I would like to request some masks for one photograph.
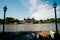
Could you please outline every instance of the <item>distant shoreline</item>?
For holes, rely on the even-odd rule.
[[[35,23],[38,24],[56,24],[54,23]],[[32,23],[23,23],[26,24],[34,24]],[[0,24],[0,25],[4,25],[2,24]],[[9,25],[9,24],[5,24],[8,25]],[[58,24],[58,23],[57,22],[57,24]],[[10,24],[10,25],[11,25],[12,24]]]

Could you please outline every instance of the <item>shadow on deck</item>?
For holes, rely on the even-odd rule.
[[[0,40],[4,40],[2,39],[9,40],[60,40],[60,34],[56,33],[55,34],[53,39],[49,34],[48,37],[44,37],[40,35],[39,35],[35,32],[3,32],[5,33],[0,33]],[[38,36],[37,37],[37,35],[38,35]]]

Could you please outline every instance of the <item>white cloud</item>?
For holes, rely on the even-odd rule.
[[[40,1],[40,2],[39,4],[39,0],[28,0],[30,1],[26,0],[24,1],[28,1],[24,3],[23,1],[22,4],[23,2],[23,6],[24,4],[26,8],[29,9],[29,13],[31,13],[33,15],[31,16],[38,20],[41,19],[54,18],[54,14],[55,16],[54,12],[53,7],[50,7],[52,6],[48,4],[48,1],[44,2],[41,0]],[[58,10],[60,7],[57,7]],[[59,12],[60,11],[56,12],[59,13]]]
[[[38,6],[37,11],[36,11],[32,13],[32,17],[34,17],[36,19],[45,19],[54,17],[54,13],[53,9],[50,9],[50,6],[47,4],[42,4]]]

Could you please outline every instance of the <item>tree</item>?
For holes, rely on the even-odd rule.
[[[31,19],[33,24],[34,22],[35,24],[35,19],[34,18]]]
[[[60,18],[59,19],[58,17],[57,22],[60,23]]]
[[[46,20],[47,23],[51,23],[51,20],[49,19]]]
[[[26,21],[25,17],[24,20],[25,21]]]
[[[3,24],[3,19],[0,19],[0,24]]]
[[[28,22],[26,23],[31,23],[31,19],[28,17],[26,21]]]
[[[52,21],[49,22],[54,23],[55,23],[55,19],[53,18],[49,19]]]
[[[15,19],[11,17],[6,17],[6,23],[8,24],[12,23],[12,25],[15,21]]]
[[[44,21],[42,20],[40,20],[39,23],[44,23]]]
[[[19,24],[21,23],[22,22],[17,19],[14,21],[18,24]]]

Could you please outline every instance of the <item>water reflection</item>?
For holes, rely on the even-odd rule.
[[[7,32],[12,32],[25,31],[48,31],[52,30],[55,31],[55,24],[53,23],[49,24],[12,24],[6,25],[5,30]],[[0,25],[0,33],[2,31],[3,25]],[[60,23],[58,23],[58,29],[60,32]]]

